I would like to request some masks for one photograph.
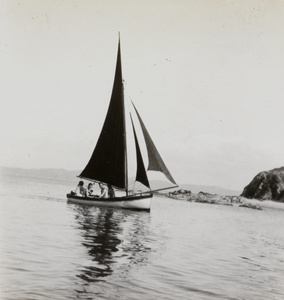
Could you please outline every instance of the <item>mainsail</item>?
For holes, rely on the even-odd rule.
[[[125,115],[124,108],[124,95],[122,77],[120,42],[118,48],[116,69],[112,93],[110,103],[105,121],[100,135],[97,144],[89,161],[85,168],[82,172],[79,177],[81,177],[97,181],[108,183],[118,188],[127,189],[126,151]]]

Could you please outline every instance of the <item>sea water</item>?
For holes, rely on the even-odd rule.
[[[55,299],[123,299],[127,300],[144,299],[253,299],[257,300],[284,299],[284,207],[272,205],[261,210],[228,206],[194,203],[162,197],[153,197],[151,213],[90,207],[68,204],[66,200],[66,193],[73,189],[76,183],[35,178],[3,176],[1,184],[0,205],[0,300]]]

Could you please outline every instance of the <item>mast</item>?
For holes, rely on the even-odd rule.
[[[122,88],[122,97],[123,115],[123,129],[124,127],[123,134],[123,138],[125,147],[124,150],[125,172],[125,186],[126,196],[128,196],[128,166],[127,147],[127,143],[126,124],[125,102],[124,93],[124,88],[123,79],[121,80]],[[118,48],[119,54],[120,64],[121,66],[121,59],[120,40],[120,32],[119,35],[119,43]],[[121,69],[121,75],[122,73],[122,67]]]

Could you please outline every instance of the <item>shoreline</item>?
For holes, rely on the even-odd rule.
[[[173,199],[199,203],[203,203],[219,205],[234,206],[254,209],[258,210],[262,210],[265,208],[284,209],[284,204],[276,201],[270,200],[264,200],[250,199],[240,196],[221,195],[217,194],[212,194],[205,192],[193,193],[189,190],[180,190],[176,191],[167,193],[163,195],[167,197]]]

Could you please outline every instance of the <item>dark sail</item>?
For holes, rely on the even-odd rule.
[[[170,173],[163,161],[147,130],[136,108],[132,102],[133,105],[139,120],[141,126],[145,141],[148,154],[149,161],[148,170],[157,171],[159,171],[163,173],[168,179],[170,181],[176,185],[176,183]]]
[[[120,44],[119,42],[117,57],[116,69],[112,93],[106,118],[100,135],[97,144],[87,165],[80,175],[80,177],[108,183],[118,188],[127,189],[126,151],[125,119],[124,104],[124,97],[122,77],[121,59],[120,48]]]
[[[142,157],[140,148],[137,137],[135,129],[132,118],[130,115],[131,119],[132,125],[135,141],[136,153],[137,166],[136,177],[136,181],[138,181],[145,185],[146,187],[150,188],[150,186],[147,175]]]

